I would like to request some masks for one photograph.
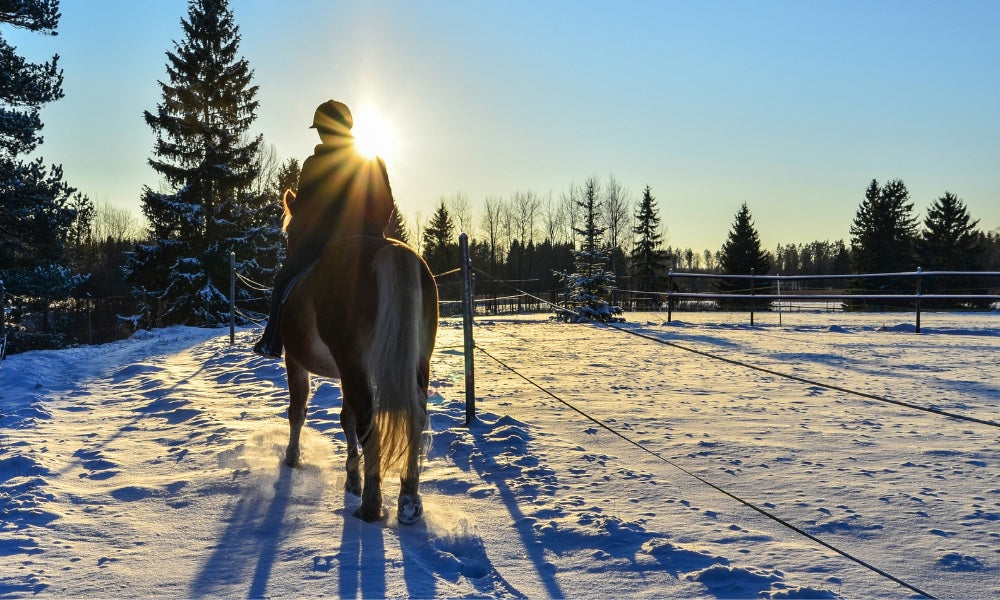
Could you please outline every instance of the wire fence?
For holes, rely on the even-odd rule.
[[[466,299],[464,316],[467,355],[472,348],[558,402],[627,443],[680,471],[703,484],[796,533],[901,586],[926,598],[935,598],[931,594],[857,556],[853,553],[824,540],[765,508],[747,500],[651,449],[536,382],[473,340],[474,307],[478,304],[471,293]],[[798,383],[823,387],[863,399],[889,404],[986,427],[1000,428],[1000,422],[891,399],[779,371],[688,347],[612,323],[597,324],[649,341],[674,347],[680,350],[697,354],[708,360],[716,360],[762,372]],[[789,299],[788,295],[772,294],[755,294],[755,276],[740,276],[750,280],[750,293],[736,294],[684,294],[679,297],[710,298],[717,301],[721,295],[730,300],[734,296],[744,300],[780,301]],[[918,333],[919,328],[922,276],[969,276],[969,273],[925,273],[918,271],[912,274],[878,274],[877,277],[918,277],[915,294],[896,294],[897,299],[913,300],[916,304]],[[470,372],[474,363],[466,355],[466,422],[471,423],[475,418],[474,373]],[[574,312],[570,308],[534,295],[507,283],[502,283],[513,292],[512,298],[529,297],[553,310]],[[993,302],[1000,301],[1000,297],[992,294],[938,295],[927,296],[951,299],[987,299]],[[467,288],[471,289],[472,272],[488,278],[486,273],[471,268],[469,263]],[[848,294],[831,294],[833,301],[844,302]],[[1000,276],[1000,273],[975,273],[976,276]],[[804,299],[807,294],[793,294],[792,300]],[[777,276],[769,276],[768,281],[781,282]],[[671,290],[664,294],[669,301],[673,295]]]

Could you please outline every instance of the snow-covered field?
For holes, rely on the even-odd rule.
[[[1000,429],[831,390],[825,384],[990,421],[1000,420],[1000,385],[996,377],[1000,343],[1000,314],[924,314],[922,335],[912,334],[912,314],[793,313],[757,315],[757,327],[748,327],[746,314],[676,314],[672,325],[660,313],[633,313],[624,328],[676,344],[670,347],[601,326],[552,324],[540,316],[477,319],[476,343],[545,390],[537,388],[479,351],[475,357],[479,422],[465,429],[461,323],[443,320],[432,370],[431,424],[434,434],[422,476],[426,519],[416,526],[364,523],[350,516],[359,501],[343,493],[344,442],[338,423],[340,392],[335,382],[315,380],[301,470],[280,466],[287,430],[283,364],[250,354],[256,330],[238,330],[236,346],[228,345],[228,331],[174,327],[108,345],[14,355],[0,366],[0,596],[279,597],[515,597],[900,598],[920,595],[768,518],[694,477],[699,477],[868,564],[938,598],[1000,598]],[[572,405],[646,449],[638,448],[564,404]],[[766,367],[776,373],[756,371],[720,358]],[[388,483],[385,498],[392,509],[396,483]]]

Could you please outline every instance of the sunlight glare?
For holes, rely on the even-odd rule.
[[[355,146],[359,153],[368,158],[379,156],[387,161],[392,155],[395,143],[393,130],[386,120],[370,109],[363,109],[354,115],[354,124],[352,131],[355,138]]]

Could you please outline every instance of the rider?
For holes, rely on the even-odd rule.
[[[382,236],[390,221],[394,205],[385,165],[381,159],[367,160],[357,153],[351,131],[353,118],[347,105],[330,99],[316,109],[312,126],[319,134],[321,142],[304,162],[299,177],[298,191],[293,200],[297,216],[291,226],[310,228],[299,236],[294,247],[288,247],[288,256],[275,278],[269,317],[263,334],[253,349],[255,353],[272,358],[280,358],[282,345],[278,322],[284,297],[291,282],[320,256],[324,247],[333,238],[351,235]]]

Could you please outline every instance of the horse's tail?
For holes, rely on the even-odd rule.
[[[366,359],[375,405],[374,425],[378,432],[378,436],[369,436],[369,440],[380,444],[383,472],[387,473],[404,464],[410,452],[419,453],[421,436],[426,422],[427,374],[417,375],[426,371],[434,339],[424,318],[425,310],[421,279],[423,264],[420,258],[404,246],[389,245],[376,252],[374,263],[378,300],[373,336]]]

